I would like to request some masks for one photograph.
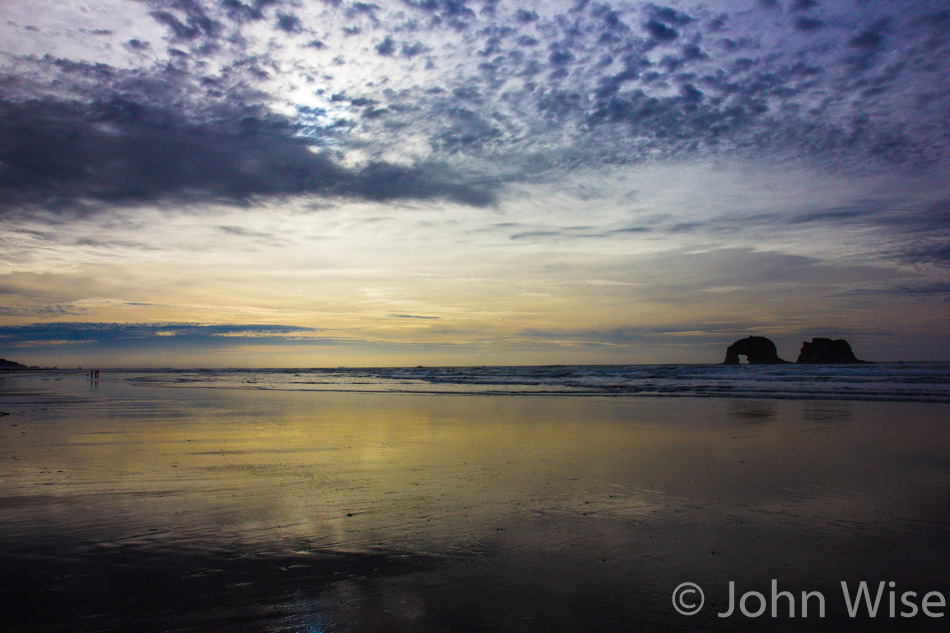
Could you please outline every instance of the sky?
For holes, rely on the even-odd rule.
[[[455,0],[33,0],[0,0],[0,357],[36,365],[118,367],[322,367],[345,366],[721,362],[728,344],[747,335],[768,336],[788,360],[812,337],[847,338],[860,358],[879,360],[950,360],[950,10],[945,1],[741,0],[646,2]]]

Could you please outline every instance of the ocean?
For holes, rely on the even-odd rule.
[[[950,403],[950,363],[869,363],[857,365],[768,365],[746,366],[698,365],[530,366],[502,367],[450,367],[229,370],[173,370],[119,373],[118,378],[138,385],[273,390],[500,395],[595,396],[665,396],[892,401]]]
[[[950,529],[950,363],[886,363],[842,366],[591,366],[243,370],[103,370],[96,382],[85,372],[38,371],[0,374],[0,538],[0,607],[4,631],[296,631],[945,631]]]

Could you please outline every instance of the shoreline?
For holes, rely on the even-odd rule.
[[[90,379],[88,370],[42,370],[0,373],[0,384],[49,385],[62,381],[72,384],[74,390],[110,390],[121,384],[138,388],[211,389],[242,391],[273,391],[445,395],[480,395],[494,397],[529,396],[539,398],[647,398],[824,400],[950,404],[950,362],[915,363],[746,365],[605,365],[430,367],[303,369],[275,369],[101,370],[98,379]]]

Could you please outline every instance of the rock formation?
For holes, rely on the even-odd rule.
[[[0,370],[25,370],[29,368],[25,365],[4,359],[0,358]]]
[[[813,338],[812,342],[803,342],[797,363],[804,364],[860,363],[865,362],[856,358],[848,342],[842,339],[834,340],[826,338]]]
[[[727,348],[726,357],[722,364],[729,365],[736,365],[740,364],[739,356],[746,356],[749,364],[784,364],[789,362],[778,357],[775,344],[770,339],[763,337],[751,336],[735,342]]]

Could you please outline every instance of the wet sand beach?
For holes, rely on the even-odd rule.
[[[946,617],[900,616],[902,593],[913,590],[917,606],[928,591],[950,595],[946,570],[950,548],[950,436],[946,403],[812,400],[305,392],[139,386],[104,372],[98,385],[79,372],[0,375],[0,445],[0,606],[6,631],[698,631],[945,630]],[[770,596],[772,581],[798,599],[804,590],[823,594],[827,613],[789,618],[785,601],[778,616],[719,615],[729,609],[729,586]],[[878,616],[848,616],[841,584],[894,582],[898,615],[887,615],[888,584]],[[675,587],[692,581],[705,592],[704,607],[694,616],[681,615],[670,601]]]

